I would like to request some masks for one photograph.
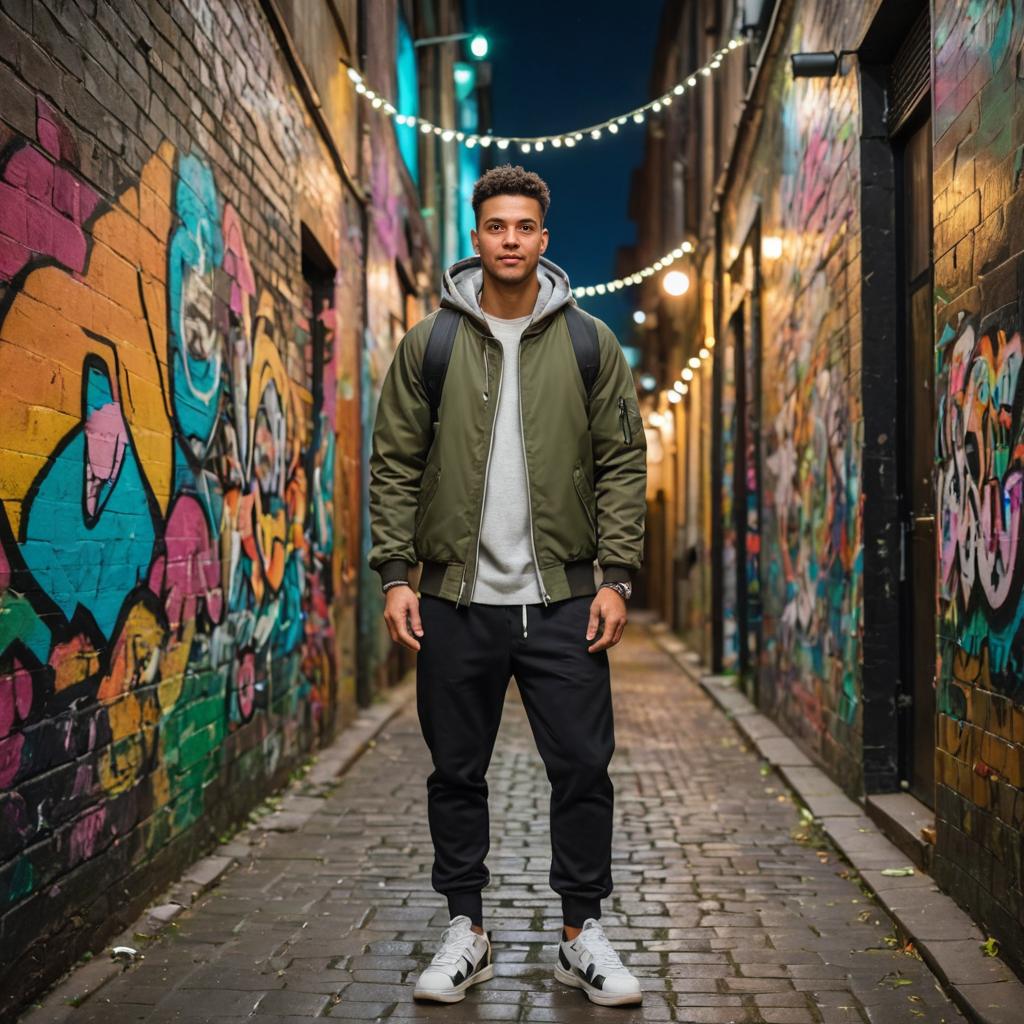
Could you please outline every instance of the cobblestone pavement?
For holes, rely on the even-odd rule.
[[[684,679],[635,618],[622,645],[612,652],[618,746],[613,764],[616,799],[615,889],[603,921],[646,989],[642,1008],[599,1008],[552,980],[559,905],[548,887],[547,783],[513,686],[489,777],[492,813],[491,887],[485,892],[485,909],[494,944],[497,976],[452,1008],[413,1004],[411,980],[427,961],[446,918],[441,899],[429,887],[431,853],[424,803],[427,756],[412,708],[402,712],[326,798],[312,802],[315,812],[297,831],[266,834],[247,860],[147,947],[145,960],[110,982],[69,1017],[75,1024],[293,1022],[319,1016],[342,1020],[549,1021],[644,1021],[915,1024],[963,1021],[921,960],[896,946],[891,921],[861,890],[845,864],[820,842],[774,774],[766,774],[725,716],[699,688]]]

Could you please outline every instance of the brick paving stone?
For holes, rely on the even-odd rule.
[[[231,842],[237,865],[146,948],[146,960],[115,978],[68,1017],[76,1024],[198,1024],[202,1021],[440,1021],[469,1024],[486,1021],[599,1022],[685,1021],[694,1024],[901,1024],[953,1024],[964,1021],[922,961],[895,948],[893,921],[856,885],[834,848],[823,855],[779,776],[762,776],[759,757],[708,695],[681,673],[635,617],[624,643],[612,652],[617,744],[612,769],[616,795],[615,890],[605,907],[605,926],[646,990],[642,1008],[599,1008],[553,981],[560,902],[547,886],[549,787],[513,686],[489,774],[492,844],[484,909],[495,943],[496,977],[450,1008],[418,1005],[412,999],[412,981],[429,959],[446,920],[444,901],[430,888],[431,849],[424,804],[428,758],[412,707],[405,708],[340,780],[320,780],[317,799],[304,799],[293,831],[251,830]]]

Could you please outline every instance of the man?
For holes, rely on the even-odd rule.
[[[609,896],[613,793],[607,770],[614,745],[608,654],[624,633],[631,575],[641,564],[645,513],[646,443],[630,369],[611,330],[576,310],[567,275],[544,257],[549,190],[537,174],[506,165],[485,173],[473,190],[475,256],[456,263],[445,274],[441,306],[460,315],[434,423],[424,359],[437,311],[409,331],[401,341],[381,390],[370,463],[371,566],[380,572],[386,595],[385,620],[393,639],[417,652],[417,711],[435,768],[428,781],[428,816],[435,853],[432,885],[447,898],[451,920],[436,957],[417,981],[415,997],[442,1002],[460,1002],[467,988],[494,974],[482,910],[489,836],[486,775],[510,677],[513,673],[552,787],[550,885],[561,897],[564,924],[555,976],[603,1005],[639,1004],[641,989],[609,943],[599,923],[601,899]],[[596,329],[597,371],[588,384],[567,321]],[[409,585],[410,571],[422,560],[419,596]],[[595,557],[604,575],[595,592]]]

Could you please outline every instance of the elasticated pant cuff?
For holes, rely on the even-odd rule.
[[[562,903],[563,923],[569,927],[580,928],[588,918],[601,919],[601,907],[600,900],[596,900],[574,897],[562,896]]]
[[[463,892],[448,894],[447,898],[450,918],[453,919],[458,916],[463,915],[468,916],[473,924],[478,927],[482,927],[482,895],[480,891],[474,892]]]

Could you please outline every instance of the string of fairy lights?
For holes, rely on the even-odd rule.
[[[672,105],[673,101],[719,69],[728,55],[745,44],[744,38],[734,38],[725,46],[715,51],[709,61],[662,95],[638,107],[602,121],[571,131],[554,134],[530,136],[510,136],[470,133],[438,125],[416,115],[400,113],[392,102],[369,87],[357,69],[349,66],[347,72],[356,90],[374,109],[394,119],[397,124],[417,128],[424,134],[434,134],[444,142],[456,142],[468,148],[494,146],[500,150],[506,150],[515,145],[524,154],[544,151],[546,147],[571,149],[581,142],[600,140],[605,134],[614,135],[630,123],[643,124],[649,115],[659,113]]]
[[[368,86],[357,69],[350,66],[346,71],[356,91],[373,109],[393,119],[397,125],[417,128],[422,134],[438,136],[443,143],[456,143],[468,149],[493,147],[504,152],[514,146],[523,154],[574,148],[577,144],[600,140],[607,135],[613,136],[629,124],[642,125],[651,115],[658,115],[672,106],[674,101],[699,85],[722,67],[726,57],[746,44],[746,39],[737,36],[711,55],[710,59],[663,94],[631,110],[572,131],[546,135],[514,136],[472,133],[441,126],[417,115],[401,113],[391,101]],[[573,288],[575,297],[592,297],[613,293],[623,288],[635,286],[694,251],[693,243],[684,240],[680,245],[645,267],[623,277],[596,284]],[[667,393],[669,401],[678,403],[686,394],[694,373],[709,356],[714,341],[708,338],[699,355],[691,358],[681,377]],[[662,281],[670,294],[682,294],[690,285],[685,273],[671,270]]]

